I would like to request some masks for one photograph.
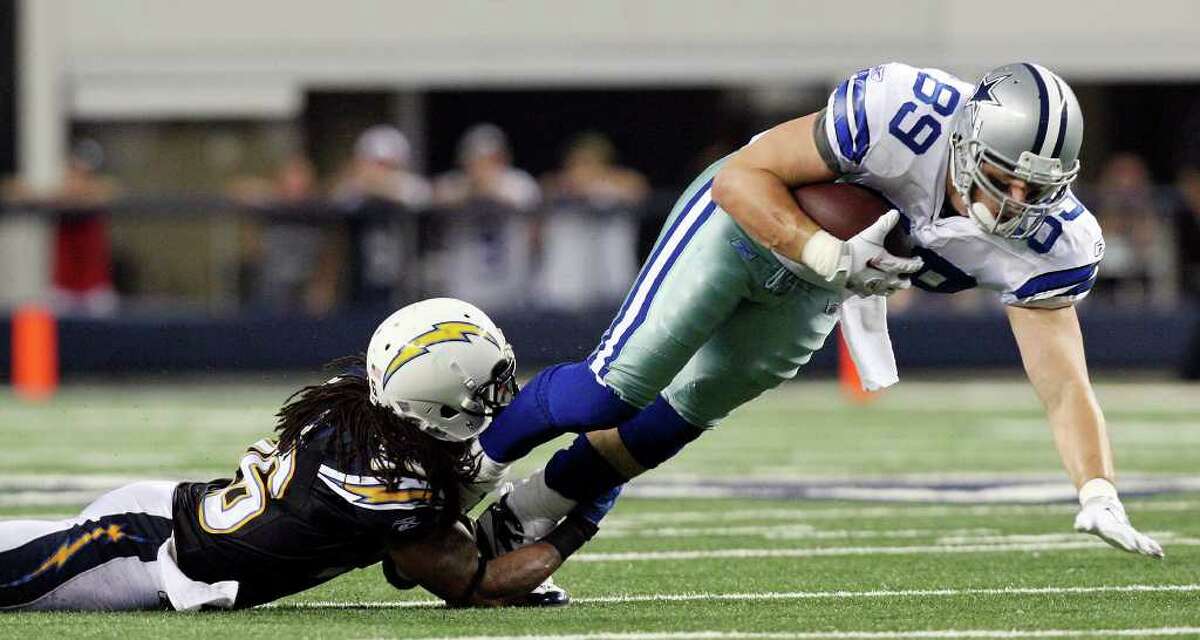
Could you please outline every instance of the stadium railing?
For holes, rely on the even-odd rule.
[[[192,194],[184,196],[129,195],[90,210],[111,220],[119,304],[117,314],[101,318],[69,313],[59,314],[63,375],[180,370],[241,370],[306,368],[362,348],[361,339],[386,312],[406,302],[434,295],[473,297],[455,289],[448,274],[455,256],[453,225],[486,232],[514,219],[535,230],[558,216],[627,221],[626,235],[639,249],[630,255],[633,270],[650,248],[675,194],[663,191],[639,207],[597,207],[584,202],[554,202],[528,214],[480,203],[465,208],[412,210],[379,201],[366,201],[353,208],[326,201],[252,207],[226,198]],[[893,305],[893,332],[900,363],[908,367],[993,367],[1017,362],[999,307],[981,296],[976,302],[952,303],[943,296]],[[1100,291],[1082,309],[1092,365],[1162,369],[1176,367],[1196,324],[1196,310],[1185,301],[1152,296],[1119,296]],[[539,259],[546,251],[529,250],[521,282],[505,293],[507,304],[481,304],[505,326],[527,365],[585,356],[611,319],[625,287],[607,289],[607,297],[577,297],[558,305],[538,299]],[[308,314],[297,297],[281,305],[268,304],[251,283],[267,268],[261,254],[245,251],[243,236],[291,226],[345,239],[336,294],[340,303],[319,314]],[[395,241],[386,255],[397,261],[379,271],[396,275],[381,286],[366,271],[381,266],[371,254],[371,234],[381,232]],[[52,223],[64,208],[60,203],[0,203],[0,215],[36,215]],[[191,285],[127,275],[167,269],[185,253],[190,253]],[[583,273],[595,274],[599,264],[586,227],[573,242],[579,243]],[[833,371],[833,350],[824,350],[809,367],[818,371]],[[484,268],[481,287],[502,279],[487,271],[489,256],[471,258]],[[9,343],[0,339],[0,376],[8,375]],[[0,336],[9,334],[7,313],[0,322]],[[1155,278],[1156,269],[1143,269],[1138,278]]]

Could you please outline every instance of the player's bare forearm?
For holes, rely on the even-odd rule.
[[[788,188],[810,183],[831,181],[836,177],[825,164],[818,152],[813,132],[818,114],[814,113],[776,126],[730,157],[715,176],[712,191],[714,200],[753,238],[762,245],[798,261],[805,243],[821,228],[798,207]]]
[[[552,574],[563,562],[556,548],[547,543],[535,543],[488,561],[479,575],[480,561],[476,543],[464,528],[454,527],[449,530],[437,532],[426,539],[397,546],[390,551],[390,558],[399,572],[434,594],[453,604],[477,606],[497,606],[505,604],[506,599],[526,594]]]
[[[563,562],[556,549],[550,544],[538,542],[499,556],[488,563],[484,578],[474,599],[466,604],[478,606],[494,606],[506,604],[507,600],[528,593],[553,574]]]
[[[1007,313],[1029,378],[1045,409],[1063,465],[1077,488],[1093,478],[1114,479],[1112,455],[1103,414],[1096,399],[1088,376],[1081,332],[1074,308],[1042,309],[1008,307]]]

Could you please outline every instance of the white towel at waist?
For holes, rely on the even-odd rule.
[[[887,324],[886,298],[882,296],[862,297],[851,295],[842,301],[839,319],[843,336],[846,341],[851,357],[857,368],[863,389],[869,391],[885,388],[898,382],[898,373]]]

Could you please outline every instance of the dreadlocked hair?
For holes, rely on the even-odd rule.
[[[440,527],[451,527],[457,518],[463,485],[472,482],[478,471],[479,460],[470,451],[469,444],[437,440],[419,429],[415,419],[401,417],[389,409],[371,402],[368,382],[365,376],[365,357],[359,355],[341,358],[328,363],[325,369],[339,372],[336,378],[322,384],[306,386],[290,396],[278,413],[279,451],[304,446],[307,433],[315,433],[318,429],[306,430],[310,426],[327,425],[336,431],[330,442],[340,467],[344,469],[356,466],[369,468],[372,475],[384,482],[388,490],[397,490],[402,478],[422,477],[432,488]]]

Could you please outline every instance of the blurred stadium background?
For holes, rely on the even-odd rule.
[[[1200,293],[1200,11],[1193,2],[1158,0],[1135,12],[1120,3],[1005,2],[1004,14],[1026,16],[1012,29],[991,8],[942,0],[858,3],[852,17],[839,5],[811,2],[441,3],[174,3],[0,1],[0,173],[7,176],[0,205],[0,309],[41,301],[59,317],[63,377],[308,368],[358,348],[374,322],[399,304],[430,295],[463,296],[502,319],[526,366],[585,354],[611,316],[677,192],[699,169],[773,123],[819,108],[838,79],[858,68],[893,59],[947,69],[969,79],[1004,60],[1031,59],[1058,70],[1075,85],[1088,119],[1080,193],[1104,225],[1108,248],[1099,286],[1084,306],[1091,361],[1099,373],[1115,368],[1198,375],[1195,302]],[[931,368],[1008,366],[1016,357],[998,308],[986,295],[911,295],[892,304],[901,366],[910,374]],[[832,370],[833,358],[826,352],[809,374]],[[0,372],[8,376],[9,340],[3,340]]]
[[[837,543],[857,560],[808,560],[809,574],[784,560],[707,560],[644,571],[621,563],[567,565],[567,578],[586,596],[681,591],[794,592],[747,616],[750,596],[725,608],[586,609],[557,621],[524,613],[429,615],[411,633],[503,631],[624,629],[787,630],[798,615],[823,629],[928,628],[931,615],[957,628],[1196,626],[1196,469],[1200,403],[1200,366],[1200,3],[1184,0],[969,3],[946,0],[826,2],[747,0],[366,2],[0,0],[0,381],[62,379],[63,389],[39,403],[0,393],[0,517],[71,513],[98,492],[135,476],[201,479],[228,474],[243,447],[269,430],[272,413],[296,383],[314,380],[322,362],[363,349],[375,323],[406,302],[438,294],[466,298],[490,312],[514,342],[523,369],[585,356],[610,320],[679,189],[700,169],[772,124],[820,108],[834,84],[856,69],[892,60],[943,68],[969,79],[998,63],[1032,59],[1060,72],[1075,87],[1087,119],[1079,195],[1101,220],[1108,246],[1099,284],[1081,307],[1090,363],[1113,428],[1119,466],[1146,495],[1175,490],[1175,497],[1131,503],[1178,560],[1160,571],[1070,537],[1070,508],[925,511],[820,503],[796,509],[794,499],[880,497],[954,501],[1071,499],[1035,399],[1025,383],[1003,312],[990,296],[905,294],[889,306],[903,384],[869,407],[842,406],[836,398],[837,349],[825,348],[791,388],[753,406],[638,486],[643,497],[615,513],[619,530],[663,522],[698,527],[714,512],[726,529],[614,534],[595,554],[758,545],[823,557]],[[308,626],[328,603],[396,599],[376,574],[358,574],[296,600],[282,616],[229,618],[239,631],[344,637],[345,628]],[[72,635],[103,634],[136,622],[148,636],[209,637],[215,627],[131,617],[105,625],[36,616],[23,619],[30,638],[67,624]],[[969,546],[952,561],[894,550],[884,561],[848,531],[865,527],[885,538],[898,517],[919,532],[886,544]],[[909,589],[882,593],[903,623],[872,613],[870,598],[826,607],[827,589]],[[392,619],[364,612],[341,621],[359,636],[393,635]],[[994,601],[989,593],[923,593],[946,586],[1001,590],[1014,586],[1061,589]],[[1013,561],[1010,553],[1056,550],[1053,562]],[[830,508],[830,531],[811,529],[809,509]],[[1100,584],[1105,593],[1084,607],[1071,594]],[[964,535],[948,542],[933,532],[948,522]]]

